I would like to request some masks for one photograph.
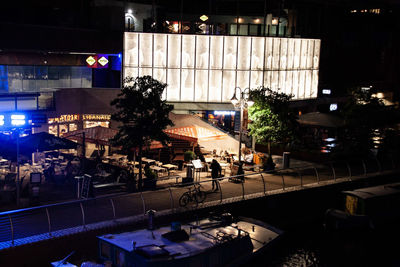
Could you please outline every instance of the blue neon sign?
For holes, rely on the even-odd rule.
[[[26,124],[25,115],[23,114],[12,114],[11,117],[11,125],[16,126],[22,126]]]

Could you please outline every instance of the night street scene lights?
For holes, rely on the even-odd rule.
[[[240,117],[239,138],[239,147],[238,158],[240,163],[242,161],[241,156],[241,148],[242,134],[243,128],[242,130],[243,120],[243,110],[247,108],[253,106],[254,102],[251,96],[251,92],[250,88],[246,88],[242,90],[239,86],[234,89],[234,94],[232,98],[231,97],[231,101],[235,108],[240,110]],[[238,99],[237,96],[237,90],[239,90]]]

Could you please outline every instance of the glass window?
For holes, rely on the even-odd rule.
[[[66,124],[59,124],[59,133],[61,137],[63,134],[68,132],[68,125]]]
[[[49,125],[49,133],[54,135],[58,136],[58,126],[56,125]]]
[[[107,128],[109,128],[109,122],[107,121],[85,121],[84,124],[84,128],[90,128],[94,127],[99,126]]]
[[[78,124],[72,123],[70,124],[69,125],[69,131],[73,131],[77,130],[77,125]]]
[[[239,24],[239,35],[245,36],[249,35],[248,32],[248,24]]]
[[[250,32],[249,31],[249,35],[255,36],[259,35],[260,27],[260,25],[257,25],[251,24],[249,28]]]
[[[104,242],[101,242],[100,245],[100,256],[104,258],[109,259],[111,258],[111,249],[110,245]]]

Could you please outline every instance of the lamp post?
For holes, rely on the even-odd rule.
[[[232,103],[236,109],[240,109],[240,117],[239,138],[239,152],[238,154],[239,158],[239,162],[241,162],[241,146],[242,134],[243,114],[243,110],[248,107],[252,106],[254,103],[250,93],[251,92],[250,88],[246,88],[242,90],[239,86],[234,89],[234,94],[231,100]],[[237,96],[237,90],[239,90],[238,98]]]

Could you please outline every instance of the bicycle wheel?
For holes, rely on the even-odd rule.
[[[203,203],[206,197],[206,193],[203,191],[198,191],[195,195],[195,199],[197,203]]]
[[[181,207],[185,207],[190,201],[190,197],[188,193],[184,193],[179,199],[179,204]]]

